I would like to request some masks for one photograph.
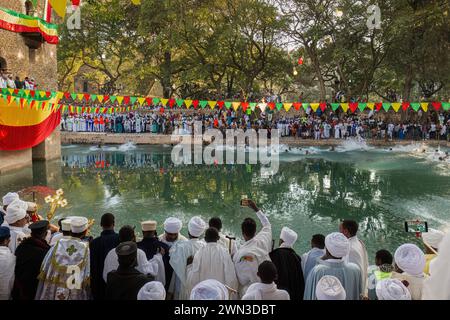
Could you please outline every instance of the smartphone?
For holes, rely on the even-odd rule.
[[[241,199],[240,203],[241,207],[247,207],[248,205],[248,197],[245,195],[244,194],[241,198]]]
[[[424,233],[428,232],[428,223],[425,221],[405,221],[405,231],[411,233]]]

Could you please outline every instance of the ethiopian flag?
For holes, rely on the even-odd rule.
[[[21,150],[31,148],[37,145],[43,141],[56,129],[60,122],[61,118],[61,114],[60,110],[51,110],[54,108],[40,108],[35,106],[39,103],[33,100],[28,106],[18,99],[8,99],[0,98],[0,150]],[[56,102],[55,98],[46,101],[48,105]]]

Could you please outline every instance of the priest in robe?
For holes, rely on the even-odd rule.
[[[11,292],[13,288],[15,274],[14,270],[15,270],[16,257],[10,250],[8,246],[10,239],[10,231],[8,227],[0,226],[0,300],[9,300],[11,296]]]
[[[274,281],[277,279],[278,275],[277,269],[274,263],[270,261],[265,261],[259,265],[257,275],[262,281],[251,284],[245,294],[242,298],[242,300],[290,300],[289,293],[285,290],[278,289]]]
[[[50,249],[45,257],[41,267],[41,271],[38,277],[39,283],[35,299],[38,300],[90,300],[90,263],[89,244],[81,240],[87,234],[89,222],[87,218],[83,217],[71,217],[71,237],[67,239],[60,239],[55,246]]]
[[[105,259],[107,255],[112,249],[116,248],[119,243],[119,235],[115,231],[115,218],[113,214],[109,213],[106,213],[102,215],[100,223],[102,230],[100,236],[94,239],[89,245],[90,249],[91,283],[91,287],[92,295],[94,300],[103,300],[105,295],[106,283],[103,278],[103,272]]]
[[[175,300],[188,300],[190,292],[188,292],[187,281],[187,275],[192,266],[192,262],[195,255],[199,249],[206,245],[205,241],[200,240],[200,237],[204,232],[206,228],[206,224],[202,218],[196,216],[191,218],[188,225],[189,241],[179,241],[172,246],[170,250],[170,264],[174,270],[173,285],[171,285],[168,292],[172,293]]]
[[[278,289],[282,289],[288,292],[291,300],[303,300],[304,288],[304,279],[301,264],[301,258],[297,254],[293,248],[293,246],[296,241],[298,236],[296,232],[287,227],[283,227],[280,236],[280,247],[274,250],[269,254],[272,261],[275,265],[278,272],[278,276],[276,282]]]
[[[183,224],[180,219],[172,217],[168,218],[164,222],[164,232],[163,234],[159,236],[159,240],[169,246],[169,248],[179,241],[185,241],[188,239],[180,233],[181,229],[182,227],[183,229]]]
[[[228,250],[218,243],[219,239],[220,239],[218,230],[214,228],[208,228],[205,233],[206,246],[199,249],[195,255],[193,260],[192,267],[187,274],[188,292],[199,283],[205,280],[214,279],[222,283],[233,290],[237,291],[238,283],[233,262],[229,253]]]
[[[28,223],[28,216],[26,212],[28,207],[27,203],[21,200],[16,200],[10,204],[7,209],[7,213],[5,217],[5,221],[10,229],[11,236],[9,244],[9,247],[12,253],[14,253],[17,247],[24,239],[28,237],[26,230]]]
[[[398,248],[394,254],[395,270],[392,274],[391,279],[398,279],[402,281],[407,281],[408,285],[407,287],[411,294],[412,300],[422,300],[422,295],[423,285],[426,278],[424,271],[426,263],[424,252],[415,244],[403,244]]]
[[[347,262],[354,263],[360,267],[361,273],[363,289],[363,295],[367,296],[368,270],[369,265],[368,262],[368,256],[366,248],[363,242],[357,237],[358,225],[356,221],[350,220],[343,220],[340,224],[339,231],[345,235],[349,239],[350,249],[349,254],[343,259]]]
[[[10,204],[16,200],[19,200],[19,196],[17,193],[9,192],[2,198],[2,207],[0,207],[0,225],[5,226],[7,226],[7,223],[4,225],[5,220],[4,219],[6,215],[7,208]]]
[[[317,265],[313,268],[308,276],[305,287],[304,300],[317,300],[316,293],[317,284],[322,277],[326,275],[330,275],[339,279],[346,292],[346,300],[360,300],[362,293],[362,280],[360,268],[355,263],[348,263],[342,259],[349,254],[350,247],[349,240],[341,233],[334,232],[328,235],[325,239],[325,244],[326,252],[325,256],[319,259]]]
[[[237,250],[237,242],[229,238],[227,238],[227,236],[221,232],[222,228],[222,223],[221,219],[217,217],[214,217],[209,220],[209,227],[211,227],[215,228],[219,231],[219,235],[220,239],[217,243],[222,246],[230,253],[231,257],[233,257]]]
[[[160,254],[155,255],[154,259],[148,262],[144,251],[140,249],[137,249],[136,258],[137,259],[135,268],[143,274],[151,276],[158,281],[160,280],[165,281],[164,272],[163,271],[162,279],[157,279],[159,274],[158,271],[160,268],[164,269],[163,265],[162,258]],[[107,278],[109,273],[115,270],[119,267],[119,259],[116,248],[109,251],[105,259],[103,271],[103,279],[107,284]],[[136,242],[136,236],[135,238],[134,228],[130,226],[123,226],[119,231],[119,235],[118,237],[119,243],[130,242]]]
[[[157,276],[158,281],[165,283],[168,289],[170,282],[166,280],[171,278],[173,270],[169,262],[169,246],[165,243],[159,240],[157,236],[157,222],[150,220],[141,223],[141,226],[143,235],[143,239],[137,243],[138,249],[141,249],[146,255],[147,260],[152,260],[158,254],[162,256],[163,265],[158,269],[159,276]],[[160,280],[164,279],[164,281]]]
[[[310,272],[315,266],[317,264],[317,260],[325,255],[325,236],[321,234],[316,234],[312,236],[311,243],[311,250],[303,254],[301,258],[302,260],[302,268],[305,282]]]
[[[258,234],[256,234],[256,223],[254,219],[250,218],[246,218],[241,225],[242,234],[245,241],[233,257],[233,260],[239,284],[239,294],[241,298],[244,295],[247,289],[251,284],[259,281],[257,274],[259,265],[265,261],[270,261],[269,251],[272,251],[272,230],[270,222],[266,216],[256,205],[252,200],[247,200],[248,206],[255,211],[257,216],[262,224],[262,228]]]
[[[50,247],[45,239],[49,228],[49,222],[45,220],[40,220],[30,225],[29,228],[31,231],[31,236],[22,241],[22,243],[17,247],[16,252],[15,280],[12,295],[13,300],[34,300],[38,284],[38,278],[42,263]]]

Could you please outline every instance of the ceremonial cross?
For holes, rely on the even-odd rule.
[[[68,256],[72,256],[75,252],[79,251],[73,246],[75,245],[71,245],[67,250],[66,248],[66,252],[70,255]]]

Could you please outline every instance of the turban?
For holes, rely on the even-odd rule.
[[[422,250],[414,244],[404,244],[397,249],[394,255],[394,260],[398,267],[410,275],[417,276],[422,275],[426,264],[425,256]]]
[[[328,275],[324,275],[318,282],[316,286],[316,296],[318,300],[346,300],[346,292],[338,278]]]
[[[334,257],[338,258],[342,258],[348,255],[350,249],[350,245],[348,240],[346,236],[341,233],[336,232],[330,234],[326,236],[325,241],[325,246],[329,253]]]
[[[430,228],[427,233],[424,233],[422,234],[423,242],[426,243],[432,247],[436,249],[439,249],[439,245],[445,235],[445,233],[441,231],[434,229]]]
[[[190,300],[228,300],[229,296],[227,288],[223,284],[216,280],[211,279],[209,280],[205,280],[196,285],[192,290],[190,296]]]
[[[6,211],[7,211],[5,218],[6,222],[10,225],[26,217],[28,215],[27,214],[26,210],[27,206],[26,202],[19,200],[15,200],[15,201],[11,203],[8,207]]]
[[[281,239],[283,240],[285,245],[289,247],[292,247],[296,241],[298,236],[296,232],[287,227],[283,227],[281,231],[280,238]]]
[[[71,228],[71,232],[77,234],[82,233],[87,230],[89,222],[87,218],[83,217],[74,217],[70,219]]]
[[[202,235],[206,228],[206,224],[204,220],[197,216],[193,217],[192,217],[189,222],[188,227],[189,234],[194,237],[199,237]]]
[[[16,193],[12,193],[10,192],[3,196],[2,200],[3,202],[3,206],[7,206],[11,204],[13,201],[18,200],[19,200],[19,195]]]
[[[166,292],[164,287],[162,283],[157,281],[153,281],[146,283],[139,291],[137,296],[137,300],[165,300],[166,296]]]
[[[386,279],[377,282],[376,289],[376,293],[378,300],[411,300],[411,295],[409,291],[405,285],[401,281],[397,279]]]
[[[170,217],[171,218],[167,218],[164,223],[164,230],[168,233],[179,233],[182,227],[182,223],[178,218]]]

